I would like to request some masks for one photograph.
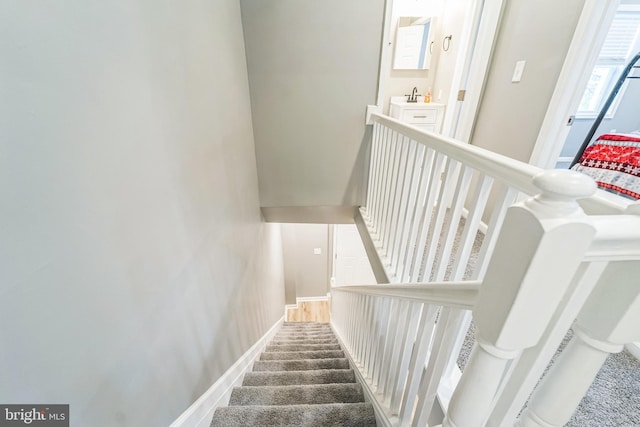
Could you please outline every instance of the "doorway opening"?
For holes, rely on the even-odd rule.
[[[582,95],[576,110],[568,120],[570,128],[554,168],[568,168],[584,142],[592,143],[601,134],[606,133],[613,134],[618,133],[627,134],[640,132],[640,118],[637,114],[638,100],[640,96],[640,84],[627,78],[611,103],[607,109],[606,103],[609,96],[628,63],[640,50],[640,1],[620,3],[617,9],[589,77],[585,90]],[[604,116],[600,122],[595,122],[602,110]],[[590,135],[594,122],[597,126],[594,133]]]

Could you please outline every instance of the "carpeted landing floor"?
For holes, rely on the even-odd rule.
[[[373,409],[369,403],[365,403],[362,388],[355,380],[355,376],[329,325],[325,323],[285,323],[253,367],[253,371],[246,374],[241,387],[234,388],[228,406],[216,409],[210,427],[283,426],[377,426]]]

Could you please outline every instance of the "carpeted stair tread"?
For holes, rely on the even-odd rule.
[[[273,372],[269,371],[257,372],[250,372],[245,375],[242,386],[260,386],[264,385],[268,386],[281,385],[323,384],[342,383],[355,383],[355,375],[352,369],[322,369],[320,370],[288,371],[279,371]]]
[[[288,327],[286,326],[281,328],[278,332],[301,331],[299,332],[309,331],[307,332],[328,331],[332,331],[331,327],[327,326],[304,327],[294,327],[292,326]]]
[[[258,361],[254,362],[253,369],[254,372],[274,371],[296,371],[309,370],[332,369],[350,369],[347,358],[332,358],[330,359],[311,359],[289,360],[274,360]]]
[[[278,337],[274,338],[273,342],[278,342],[280,343],[285,342],[288,344],[297,344],[306,341],[316,341],[313,343],[320,341],[335,340],[330,336],[324,336],[319,338],[307,337]]]
[[[279,332],[290,331],[331,331],[331,327],[329,326],[315,326],[303,327],[283,326],[279,331]]]
[[[303,351],[333,350],[341,350],[341,347],[337,344],[300,344],[296,343],[294,344],[272,345],[266,346],[265,352],[280,352]]]
[[[306,338],[307,339],[311,338],[312,339],[321,339],[334,338],[334,334],[330,332],[326,332],[321,332],[314,333],[308,332],[294,332],[280,333],[276,334],[274,338],[277,339],[283,338],[290,339]]]
[[[331,325],[327,322],[316,322],[312,321],[300,322],[292,322],[286,321],[282,323],[283,328],[285,326],[297,326],[318,325]]]
[[[251,386],[235,387],[232,392],[229,405],[234,406],[240,405],[244,406],[249,405],[287,405],[310,404],[345,403],[353,403],[364,402],[364,397],[361,385],[357,383],[345,383],[343,384],[302,385],[280,386]]]
[[[276,426],[317,427],[333,426],[354,427],[376,426],[375,416],[372,406],[366,403],[351,403],[347,404],[335,403],[333,404],[303,405],[275,406],[235,406],[219,408],[215,411],[211,426],[216,427]]]
[[[289,341],[293,343],[300,341],[319,340],[329,340],[334,339],[334,335],[324,335],[322,336],[315,337],[311,336],[278,336],[274,337],[273,341]]]
[[[287,360],[310,359],[344,358],[345,356],[343,351],[339,350],[320,350],[316,351],[309,351],[287,352],[265,352],[260,355],[260,360]]]
[[[304,345],[305,344],[338,344],[338,341],[335,339],[320,339],[316,340],[310,339],[308,340],[275,340],[271,341],[270,345],[291,345],[292,343]]]
[[[356,426],[376,426],[375,414],[372,405],[364,402],[362,386],[356,382],[356,377],[329,323],[299,323],[285,322],[254,364],[252,372],[246,373],[241,386],[233,389],[228,407],[217,408],[211,422],[211,427],[289,426],[293,427]]]

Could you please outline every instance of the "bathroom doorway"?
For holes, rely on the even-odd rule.
[[[445,104],[445,110],[442,134],[467,142],[471,135],[495,37],[499,24],[504,0],[414,0],[409,3],[404,0],[393,0],[386,3],[385,20],[383,31],[377,104],[383,113],[388,114],[389,101],[392,96],[404,95],[416,87],[423,96],[429,90],[433,102]],[[435,35],[430,47],[433,51],[431,66],[426,70],[409,71],[392,69],[395,30],[399,17],[404,14],[417,15],[428,15],[434,19]]]

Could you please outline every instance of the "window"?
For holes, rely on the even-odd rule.
[[[576,116],[580,118],[596,117],[602,108],[615,84],[628,61],[637,53],[640,25],[640,6],[621,5],[615,16],[587,85],[585,92],[580,102]],[[607,117],[613,116],[620,96],[618,96],[607,113]]]

